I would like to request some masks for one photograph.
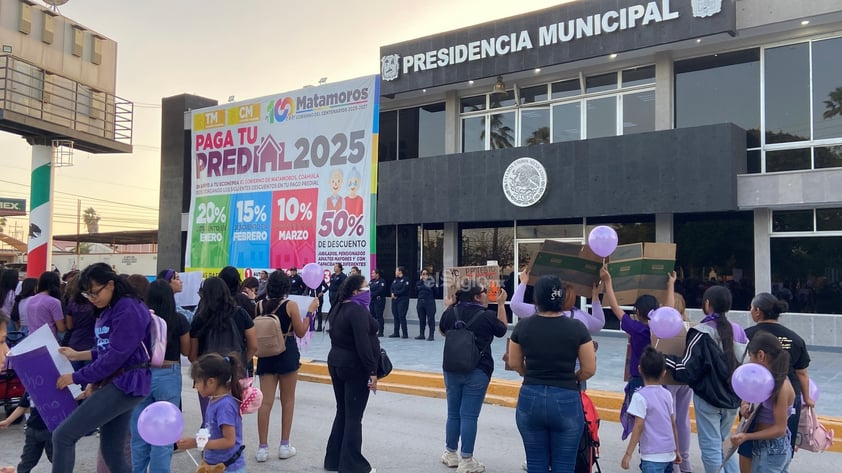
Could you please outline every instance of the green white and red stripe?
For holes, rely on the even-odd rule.
[[[49,269],[50,257],[50,248],[52,233],[52,193],[54,176],[52,162],[52,146],[32,145],[32,167],[31,180],[29,232],[27,267],[27,277],[37,277]]]

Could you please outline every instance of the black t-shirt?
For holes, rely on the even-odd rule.
[[[179,361],[181,353],[180,344],[180,337],[190,331],[190,324],[187,319],[183,314],[176,312],[173,316],[173,321],[167,323],[167,344],[164,359],[170,361]]]
[[[466,304],[458,303],[459,319],[468,323],[475,315],[476,319],[467,329],[474,332],[476,344],[481,353],[480,361],[477,367],[481,369],[490,377],[494,369],[494,363],[490,348],[491,343],[494,337],[503,337],[509,328],[497,318],[496,312],[482,307],[476,304]],[[454,327],[456,320],[454,308],[450,306],[442,315],[439,326],[441,332],[445,333]]]
[[[243,337],[243,344],[244,350],[247,345],[245,338],[245,331],[250,328],[254,327],[254,323],[251,316],[242,308],[238,308],[233,315],[234,322]],[[190,336],[199,340],[199,355],[204,355],[206,334],[202,333],[206,322],[204,317],[196,316],[193,320],[190,329]]]
[[[788,377],[795,391],[796,399],[801,395],[801,386],[794,370],[805,369],[809,366],[811,360],[807,351],[806,344],[800,336],[792,330],[778,323],[760,323],[746,329],[745,330],[749,342],[755,334],[760,330],[767,331],[779,339],[784,349],[790,353],[790,368]]]
[[[526,360],[526,366],[523,384],[532,385],[549,385],[574,390],[579,389],[575,374],[575,365],[578,358],[578,352],[581,345],[591,341],[591,336],[586,327],[580,321],[566,317],[544,317],[536,315],[528,318],[520,319],[511,336],[512,341],[520,345]]]

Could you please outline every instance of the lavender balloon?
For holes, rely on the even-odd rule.
[[[138,419],[138,432],[143,440],[152,445],[157,446],[164,446],[171,445],[181,438],[183,431],[183,415],[177,406],[167,401],[157,401],[144,408]]]
[[[604,258],[609,256],[616,248],[618,244],[618,237],[616,232],[613,228],[606,226],[598,226],[592,229],[588,237],[588,245],[595,254]]]
[[[304,283],[310,288],[314,290],[318,288],[324,279],[322,268],[316,263],[309,263],[303,267],[301,271],[301,276]]]
[[[742,400],[753,403],[758,403],[768,400],[774,389],[775,382],[772,374],[765,366],[755,363],[748,363],[740,366],[734,371],[731,379],[731,383],[734,391]]]
[[[657,309],[651,314],[649,324],[651,332],[661,339],[665,339],[674,337],[680,333],[683,327],[683,321],[679,312],[672,307],[665,306]]]

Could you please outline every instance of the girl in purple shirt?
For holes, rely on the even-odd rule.
[[[118,275],[106,263],[96,263],[86,268],[80,275],[81,294],[92,303],[98,312],[95,328],[96,344],[94,349],[80,352],[64,346],[59,351],[70,360],[93,360],[90,364],[72,374],[61,375],[56,384],[57,389],[63,389],[72,384],[88,385],[82,397],[89,398],[67,417],[53,433],[54,455],[51,473],[72,473],[75,465],[75,446],[79,438],[100,427],[100,450],[111,472],[130,472],[129,458],[123,452],[129,433],[129,424],[134,407],[150,393],[151,379],[148,354],[151,343],[149,310],[140,300],[126,280]]]

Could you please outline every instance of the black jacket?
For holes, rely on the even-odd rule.
[[[381,301],[389,296],[389,291],[387,285],[385,281],[382,277],[378,277],[378,279],[372,279],[369,284],[371,295],[373,301]]]
[[[429,277],[424,279],[419,280],[416,284],[416,289],[417,297],[419,301],[424,300],[429,300],[431,301],[435,299],[435,295],[434,291],[435,287],[435,280]]]
[[[410,294],[409,293],[409,289],[410,287],[409,282],[405,276],[400,278],[396,277],[393,281],[390,289],[392,294],[396,296],[399,299],[408,299]]]
[[[704,325],[692,328],[687,332],[685,354],[682,356],[666,355],[666,368],[672,372],[675,381],[686,383],[693,389],[694,393],[712,405],[719,408],[734,409],[740,407],[740,398],[734,393],[730,381],[732,374],[727,362],[725,354],[717,342],[710,334],[706,333],[708,327]]]

